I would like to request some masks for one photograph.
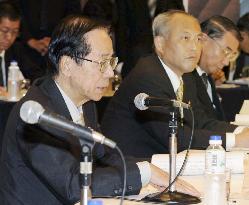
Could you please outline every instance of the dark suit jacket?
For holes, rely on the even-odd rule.
[[[196,85],[197,85],[197,92],[198,100],[199,100],[206,115],[211,118],[219,120],[226,120],[224,112],[218,96],[217,93],[213,79],[209,76],[208,77],[209,82],[211,86],[213,102],[210,99],[205,86],[201,78],[196,70],[195,69],[192,73],[194,77]],[[214,109],[213,105],[214,103],[215,107]]]
[[[49,78],[44,80],[38,80],[31,88],[25,97],[15,106],[10,115],[4,136],[0,170],[0,200],[3,205],[12,204],[19,205],[23,204],[27,205],[36,204],[40,205],[51,204],[55,205],[68,204],[73,204],[80,200],[79,169],[79,164],[80,144],[76,137],[57,129],[52,129],[45,126],[31,125],[26,124],[20,119],[19,114],[20,107],[24,101],[30,100],[34,100],[40,103],[46,110],[55,112],[71,120],[71,116],[62,96],[53,80]],[[93,195],[120,195],[122,190],[122,164],[119,159],[114,153],[105,151],[104,146],[95,144],[93,154],[95,161],[93,165],[92,184],[92,191]],[[137,194],[141,186],[140,175],[137,165],[133,162],[127,161],[128,173],[127,186],[128,194]],[[90,126],[94,129],[97,129],[96,110],[93,101],[83,104],[84,115],[86,126]],[[56,138],[56,136],[60,136],[67,140],[63,141]]]
[[[79,13],[80,9],[80,0],[42,0],[38,1],[28,0],[10,0],[20,8],[22,17],[22,38],[26,41],[32,38],[40,39],[46,36],[50,36],[55,27],[62,18],[70,14]],[[46,12],[46,28],[42,30],[41,26],[42,22],[41,15],[43,4],[43,2],[46,2],[45,8]]]
[[[47,63],[47,55],[43,56],[37,51],[29,46],[27,43],[27,41],[33,38],[36,39],[40,39],[44,37],[51,37],[52,32],[61,19],[65,17],[70,14],[80,13],[80,0],[41,0],[37,1],[29,0],[10,0],[18,7],[20,8],[22,20],[21,32],[20,39],[24,46],[25,50],[23,50],[34,63],[38,66],[43,69],[42,75],[46,75]],[[40,16],[44,16],[43,18]]]
[[[152,47],[153,41],[151,25],[152,27],[152,20],[150,15],[148,6],[147,1],[141,0],[119,0],[116,1],[117,9],[117,22],[115,36],[116,34],[116,48],[117,54],[120,60],[124,62],[124,65],[122,69],[122,75],[126,76],[135,65],[139,57],[152,52]]]
[[[152,23],[153,17],[151,17],[149,8],[147,0],[116,0],[117,14],[117,23],[115,27],[116,41],[116,48],[117,54],[120,60],[124,62],[124,65],[122,69],[122,76],[125,77],[131,70],[136,64],[139,58],[153,52],[153,46]],[[171,9],[183,9],[183,5],[182,0],[157,0],[156,5],[156,9],[155,14],[158,14],[164,11]]]
[[[183,0],[157,0],[156,5],[155,15],[153,16],[156,16],[161,13],[164,12],[165,12],[172,9],[177,10],[182,10],[184,11],[185,9],[183,4]]]
[[[243,77],[247,77],[249,76],[244,76],[242,75],[242,71],[245,66],[249,66],[247,65],[246,64],[246,58],[249,58],[249,55],[245,53],[242,50],[239,56],[236,60],[236,66],[234,74],[233,79],[237,79]],[[225,74],[227,80],[229,76],[229,66],[227,66],[223,68],[223,70],[225,73]],[[249,75],[248,73],[247,75]]]
[[[21,71],[25,78],[29,79],[32,81],[37,78],[41,76],[43,72],[42,71],[37,65],[30,60],[28,56],[25,55],[23,45],[17,42],[15,42],[9,49],[5,51],[5,59],[4,57],[5,63],[6,75],[6,79],[8,79],[8,66],[9,66],[11,61],[14,60],[16,60]]]
[[[234,76],[233,78],[235,79],[243,77],[249,77],[247,76],[242,76],[242,71],[245,66],[247,66],[245,60],[246,62],[246,56],[248,59],[249,55],[243,52],[241,52],[237,60],[236,61],[236,67],[235,71]]]
[[[139,111],[134,105],[134,99],[137,94],[142,93],[146,93],[151,96],[159,97],[169,99],[176,99],[176,97],[170,80],[156,54],[140,59],[133,71],[129,74],[111,100],[107,108],[101,124],[102,130],[105,135],[110,137],[117,142],[121,148],[126,154],[138,157],[151,157],[152,154],[159,153],[167,153],[169,150],[169,145],[168,141],[169,133],[168,125],[169,119],[169,110],[156,108],[143,111]],[[195,131],[193,143],[193,148],[206,148],[208,145],[209,136],[213,134],[221,134],[223,137],[226,131],[233,131],[235,127],[226,123],[207,118],[201,109],[196,96],[196,86],[192,75],[188,75],[184,77],[184,102],[191,102],[195,117],[195,128],[200,130]],[[184,119],[185,127],[179,129],[178,138],[178,150],[180,151],[187,148],[189,142],[191,130],[192,120],[190,112],[186,111],[184,113]],[[223,144],[225,144],[225,138],[223,138]]]

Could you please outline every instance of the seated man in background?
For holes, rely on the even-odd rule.
[[[213,16],[201,24],[201,29],[204,34],[203,39],[203,44],[202,51],[199,63],[197,69],[192,72],[196,82],[197,88],[197,95],[200,102],[206,115],[211,118],[221,120],[226,120],[225,115],[220,102],[215,86],[215,84],[211,76],[213,73],[221,71],[223,67],[229,65],[229,62],[237,56],[239,44],[241,37],[239,31],[234,23],[229,19],[225,17],[221,16]]]
[[[13,60],[17,61],[21,71],[25,78],[33,80],[39,76],[39,68],[32,63],[31,62],[28,57],[23,54],[23,50],[22,45],[15,41],[19,34],[20,24],[21,17],[19,12],[17,8],[16,8],[11,4],[7,2],[0,2],[0,86],[7,88],[8,74],[8,67],[11,61]]]
[[[126,154],[138,157],[150,157],[154,154],[161,153],[167,153],[169,150],[169,119],[171,119],[167,107],[163,108],[149,108],[148,110],[140,111],[134,106],[134,98],[140,93],[146,93],[151,96],[167,99],[176,99],[191,103],[193,109],[195,120],[195,130],[192,148],[200,148],[204,149],[208,146],[209,136],[216,134],[223,136],[223,145],[226,145],[226,132],[233,132],[236,127],[225,122],[212,119],[207,117],[197,97],[197,88],[194,77],[191,73],[182,79],[184,73],[192,72],[197,66],[201,53],[201,49],[203,37],[201,29],[197,19],[187,13],[179,11],[171,11],[160,14],[153,20],[153,30],[155,50],[155,54],[140,59],[134,69],[123,82],[111,100],[104,115],[101,126],[103,133],[110,137],[118,143]],[[182,119],[184,127],[179,122],[178,141],[178,150],[181,151],[187,148],[190,140],[192,123],[192,117],[189,111],[181,111],[180,115]],[[232,139],[230,146],[234,145],[239,146],[248,141],[249,135],[245,136],[248,131],[247,129],[239,135]]]
[[[237,25],[242,37],[242,41],[240,42],[240,46],[241,52],[236,62],[236,66],[234,75],[234,79],[242,77],[249,77],[249,13],[246,13],[239,19]]]
[[[81,147],[77,138],[58,129],[50,129],[46,126],[30,125],[24,123],[19,117],[20,107],[25,101],[32,100],[39,102],[45,109],[56,113],[68,119],[94,129],[98,130],[96,111],[94,102],[101,99],[113,75],[117,60],[113,55],[112,41],[108,34],[109,30],[106,26],[81,16],[68,16],[58,25],[53,33],[48,53],[52,65],[49,69],[50,76],[36,80],[24,98],[15,106],[10,115],[4,137],[0,168],[0,200],[2,205],[13,204],[17,205],[21,204],[30,205],[35,204],[40,205],[51,204],[55,205],[74,204],[80,200],[79,163]],[[94,161],[91,187],[93,195],[122,195],[122,163],[115,153],[105,149],[102,145],[96,144],[93,149],[93,155]],[[150,182],[156,185],[164,187],[168,185],[168,174],[145,161],[136,163],[127,160],[127,194],[138,194],[142,186]],[[196,190],[182,181],[177,181],[177,188],[188,193],[197,194]],[[68,141],[59,140],[56,136],[64,136]]]
[[[22,24],[22,32],[20,36],[20,40],[24,46],[24,51],[29,58],[40,68],[42,68],[43,74],[44,76],[46,73],[47,59],[47,55],[48,47],[53,29],[54,29],[61,19],[68,15],[80,13],[80,0],[41,0],[37,1],[29,0],[9,0],[19,8],[21,12]]]
[[[239,30],[242,37],[242,39],[240,42],[240,53],[237,59],[234,59],[234,60],[230,66],[225,67],[224,70],[225,75],[227,80],[232,80],[237,79],[243,77],[249,77],[249,13],[247,13],[242,16],[239,19],[237,23],[237,26]],[[220,79],[219,76],[216,77],[215,80],[219,80]]]

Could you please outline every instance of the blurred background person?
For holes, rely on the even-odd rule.
[[[46,58],[43,56],[46,56],[52,32],[55,27],[62,18],[70,14],[79,13],[80,11],[80,0],[43,0],[39,1],[29,0],[10,0],[21,10],[22,24],[21,34],[20,38],[25,47],[25,51],[31,60],[44,70],[43,71],[45,74],[46,62]]]
[[[234,73],[233,79],[236,79],[242,77],[249,77],[249,13],[245,13],[242,17],[241,16],[237,24],[238,27],[240,31],[240,33],[242,37],[242,41],[240,43],[240,55],[239,55],[235,65],[236,65]]]
[[[158,13],[166,11],[173,9],[184,10],[184,8],[182,0],[123,0],[117,0],[116,3],[117,15],[117,19],[115,29],[116,48],[117,56],[119,57],[120,61],[124,63],[122,70],[122,77],[126,77],[127,75],[135,65],[138,59],[143,56],[147,54],[152,53],[153,49],[153,45],[152,24],[152,20]]]
[[[24,77],[33,80],[41,75],[41,70],[34,63],[30,61],[28,55],[27,57],[23,51],[23,46],[19,42],[15,41],[19,34],[21,19],[20,13],[17,7],[6,1],[2,1],[4,2],[0,2],[0,86],[6,88],[8,79],[8,68],[12,60],[17,61],[21,71]]]
[[[211,118],[224,121],[225,119],[225,115],[222,107],[220,101],[219,97],[216,90],[215,84],[211,76],[214,72],[218,76],[221,81],[224,80],[225,82],[224,74],[222,70],[224,66],[228,66],[230,62],[238,55],[238,50],[241,37],[240,33],[238,29],[234,23],[229,19],[225,17],[221,16],[214,16],[201,23],[201,27],[203,34],[203,44],[201,56],[198,65],[197,69],[192,72],[197,85],[197,92],[198,98],[207,116]]]

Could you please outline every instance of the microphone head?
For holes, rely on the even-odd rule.
[[[33,124],[38,123],[39,119],[41,115],[45,110],[43,108],[39,103],[35,101],[30,100],[23,103],[20,109],[20,116],[23,121],[29,124]]]
[[[134,103],[137,109],[138,108],[140,110],[145,110],[149,108],[145,105],[145,99],[150,96],[145,93],[141,93],[137,95],[134,100]]]

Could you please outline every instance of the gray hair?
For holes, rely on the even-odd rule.
[[[154,37],[159,36],[166,36],[169,31],[170,27],[169,23],[172,19],[175,14],[182,14],[188,16],[190,16],[194,18],[193,16],[181,10],[172,10],[165,12],[158,15],[154,18],[152,26],[153,35]]]

